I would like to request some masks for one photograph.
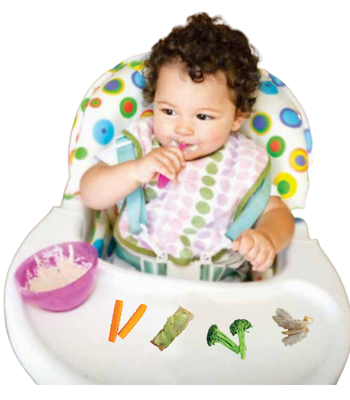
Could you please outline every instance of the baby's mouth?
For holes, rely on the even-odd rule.
[[[187,153],[193,152],[197,150],[198,146],[198,144],[192,144],[184,142],[180,142],[180,143],[174,140],[173,139],[172,144],[175,147],[179,147],[181,150],[186,152]]]

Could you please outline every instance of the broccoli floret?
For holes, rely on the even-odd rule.
[[[241,357],[241,359],[245,360],[246,358],[246,351],[247,349],[245,343],[245,333],[249,328],[253,328],[250,322],[244,319],[236,319],[230,326],[230,331],[233,336],[236,334],[238,335],[240,345],[239,345]]]
[[[215,343],[219,343],[223,345],[238,354],[239,354],[239,346],[237,345],[223,333],[219,330],[217,325],[212,325],[209,329],[207,334],[207,338],[206,339],[209,346],[215,345]]]

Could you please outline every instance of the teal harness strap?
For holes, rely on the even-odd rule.
[[[261,185],[250,199],[242,212],[238,218],[237,218],[226,232],[225,235],[227,237],[232,241],[236,240],[239,235],[244,231],[251,228],[265,209],[269,200],[271,192],[271,179],[269,173]]]
[[[131,234],[137,234],[142,231],[141,224],[147,225],[147,221],[146,206],[144,193],[141,185],[138,188],[128,195],[126,199],[127,203],[130,228]],[[118,163],[134,160],[136,159],[134,145],[131,140],[123,136],[116,138],[116,144]]]

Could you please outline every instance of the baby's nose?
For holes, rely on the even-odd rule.
[[[191,136],[194,134],[194,130],[191,124],[185,122],[183,123],[179,123],[176,127],[176,133],[182,136]]]

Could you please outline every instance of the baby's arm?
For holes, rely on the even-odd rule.
[[[289,245],[294,233],[294,226],[295,228],[294,218],[288,207],[282,201],[278,196],[271,196],[266,208],[258,220],[254,228],[243,232],[232,244],[232,248],[237,251],[247,259],[253,265],[253,270],[264,271],[269,268],[272,264],[276,254]]]
[[[175,148],[158,148],[153,150],[148,154],[140,159],[125,162],[112,166],[110,166],[103,162],[100,162],[85,172],[80,183],[80,191],[83,202],[90,208],[97,210],[107,209],[120,201],[142,184],[155,180],[159,173],[176,182],[178,174],[185,167],[185,162],[182,153],[179,149]]]
[[[293,236],[295,226],[294,217],[290,210],[280,198],[276,196],[271,196],[266,208],[256,223],[255,229],[267,235],[273,243],[277,254],[286,247],[288,246]]]
[[[80,183],[80,191],[83,202],[90,208],[96,210],[101,210],[106,209],[116,204],[120,200],[125,197],[139,186],[140,184],[136,177],[136,160],[122,163],[114,166],[110,166],[101,161],[85,172]]]

